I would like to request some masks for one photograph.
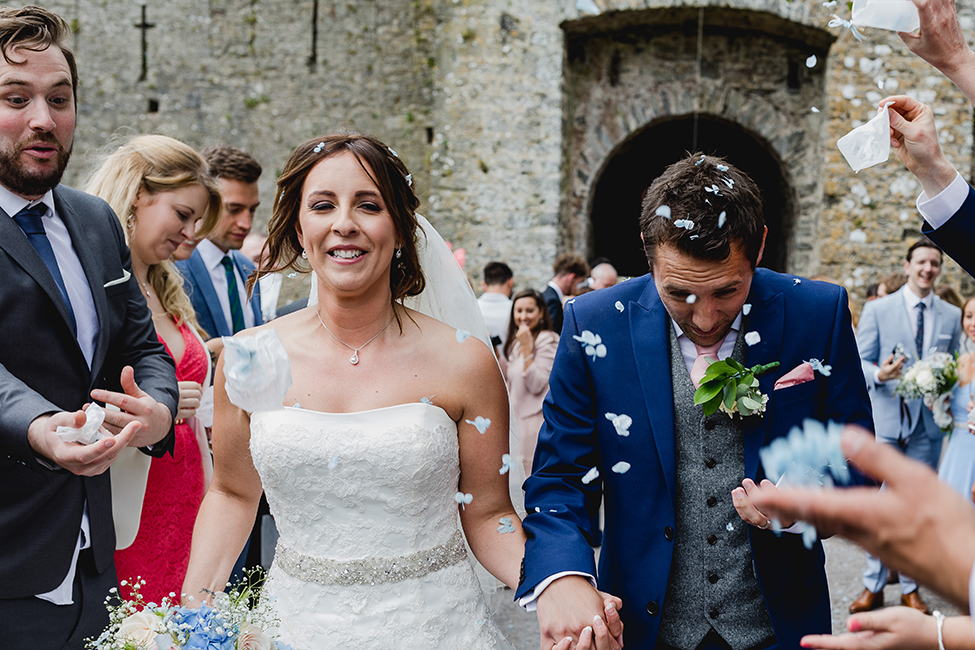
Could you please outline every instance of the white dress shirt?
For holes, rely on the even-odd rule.
[[[502,293],[486,291],[477,300],[480,309],[486,326],[491,336],[498,336],[501,340],[501,348],[505,344],[512,311],[512,300]]]
[[[233,328],[226,271],[222,263],[223,257],[229,254],[224,252],[208,239],[204,239],[198,243],[197,248],[210,276],[212,284],[220,302],[221,309],[226,320],[229,331],[233,332]],[[235,263],[233,267],[237,285],[238,293],[243,312],[245,328],[251,328],[255,326],[253,310],[247,300],[246,279],[242,277]]]
[[[29,205],[40,203],[48,208],[47,214],[42,217],[42,222],[55,255],[75,318],[77,331],[77,341],[90,368],[100,328],[89,284],[77,254],[74,249],[66,226],[56,211],[52,191],[48,191],[39,201],[29,201],[17,195],[0,185],[0,208],[12,217]],[[90,536],[87,503],[85,503],[78,540],[66,577],[58,587],[51,591],[35,596],[57,605],[73,605],[72,592],[78,557],[81,550],[90,547]]]

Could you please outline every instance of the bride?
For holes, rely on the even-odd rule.
[[[195,524],[191,560],[182,592],[196,601],[223,588],[248,534],[263,487],[281,535],[265,591],[280,616],[282,640],[298,650],[325,648],[395,648],[418,642],[423,648],[508,648],[490,616],[464,547],[464,535],[479,562],[508,586],[516,587],[526,538],[509,497],[507,474],[509,416],[505,385],[491,349],[466,333],[404,306],[403,299],[423,293],[426,284],[418,250],[428,235],[418,225],[411,175],[394,152],[375,139],[360,135],[334,135],[305,142],[293,151],[280,178],[266,245],[271,266],[260,273],[302,268],[305,259],[317,278],[318,304],[238,335],[237,340],[274,329],[290,360],[292,383],[281,407],[247,413],[228,399],[223,357],[216,370],[213,439],[214,477]]]

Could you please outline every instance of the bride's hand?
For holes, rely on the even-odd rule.
[[[566,637],[553,646],[552,650],[615,650],[623,648],[622,635],[623,625],[619,617],[618,611],[622,606],[622,600],[605,592],[598,592],[603,598],[604,609],[606,616],[606,622],[599,616],[594,617],[592,625],[584,628],[580,633],[578,642],[573,646],[571,637]]]

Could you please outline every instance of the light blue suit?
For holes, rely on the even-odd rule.
[[[921,399],[904,400],[894,392],[899,381],[875,382],[877,368],[887,359],[898,344],[912,357],[916,356],[915,341],[916,315],[909,312],[902,292],[911,290],[905,285],[902,289],[888,296],[867,303],[858,324],[857,342],[872,405],[876,437],[880,440],[900,447],[906,455],[927,464],[936,471],[944,434],[934,421],[931,410],[924,406]],[[931,309],[932,313],[925,326],[932,328],[930,346],[942,352],[957,353],[961,334],[961,313],[958,308],[934,296]],[[868,555],[868,567],[864,574],[865,587],[876,594],[886,582],[887,571],[875,557]],[[914,581],[902,575],[900,580],[903,593],[909,593],[916,588]]]
[[[234,334],[228,326],[227,317],[223,311],[208,270],[199,252],[195,250],[189,259],[177,262],[176,265],[184,279],[184,288],[189,295],[200,325],[210,337],[221,336],[230,336]],[[240,276],[245,279],[256,269],[253,263],[237,250],[230,250],[229,254]],[[253,312],[255,326],[263,324],[259,286],[255,283],[254,292],[247,304]]]

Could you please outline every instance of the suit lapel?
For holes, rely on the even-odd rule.
[[[189,268],[196,288],[201,292],[204,304],[217,331],[214,335],[221,336],[231,336],[225,317],[221,308],[219,299],[212,283],[209,272],[202,258],[203,257],[196,252],[189,258]]]
[[[676,465],[674,409],[669,350],[669,334],[667,328],[671,326],[669,316],[658,296],[652,279],[638,302],[630,304],[629,319],[630,333],[637,371],[647,410],[651,433],[672,502],[676,508]]]
[[[778,361],[781,355],[784,332],[784,296],[780,293],[774,293],[763,278],[764,270],[758,269],[754,277],[748,301],[752,306],[749,316],[743,317],[742,324],[744,332],[756,332],[761,336],[761,340],[753,346],[746,346],[744,366],[749,367]],[[756,477],[759,460],[759,451],[766,441],[769,415],[761,417],[750,417],[744,428],[745,476],[752,478]],[[792,369],[779,367],[758,377],[761,392],[772,398],[775,378]]]
[[[69,314],[63,298],[48,268],[15,221],[0,208],[0,247],[32,278],[39,284],[57,308],[69,332],[71,327]],[[61,212],[61,203],[56,201],[59,213]],[[74,242],[74,233],[69,231]]]
[[[78,257],[84,271],[94,303],[98,324],[108,323],[108,304],[102,280],[104,274],[99,272],[103,266],[102,260],[95,255],[93,248],[85,237],[87,232],[83,225],[83,217],[77,214],[68,203],[64,201],[59,188],[55,188],[54,193],[55,204],[60,217],[65,224],[72,242],[72,247]],[[91,367],[92,375],[95,376],[101,367],[107,353],[110,333],[108,328],[100,326],[98,340],[95,347]]]
[[[255,326],[262,324],[262,318],[259,297],[259,285],[255,283],[253,293],[250,298],[246,301],[246,305],[250,308],[253,314]],[[232,251],[232,258],[239,274],[244,282],[244,295],[247,296],[247,288],[246,288],[248,277],[250,273],[244,262],[246,258],[243,254],[238,251]]]

